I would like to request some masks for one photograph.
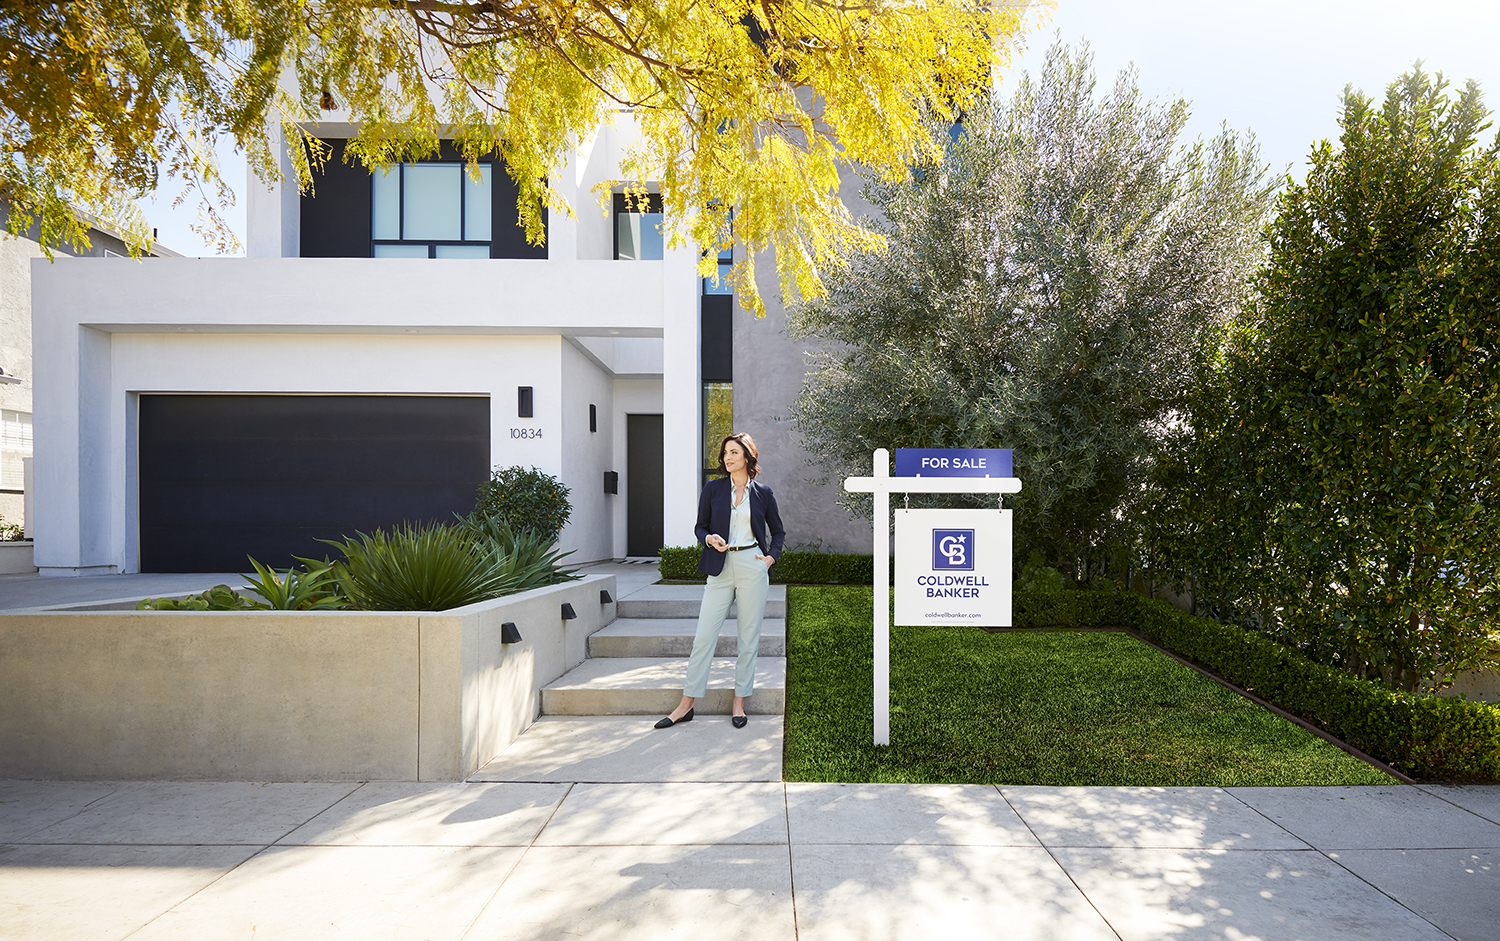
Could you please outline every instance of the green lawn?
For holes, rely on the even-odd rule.
[[[1320,785],[1393,784],[1393,779],[1131,637],[1113,632],[1013,632],[992,634],[973,628],[893,627],[891,663],[891,746],[872,746],[872,683],[871,588],[854,587],[793,587],[788,590],[788,677],[784,776],[787,781],[985,783],[1055,785]]]

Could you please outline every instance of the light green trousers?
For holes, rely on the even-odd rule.
[[[769,587],[769,571],[767,565],[757,557],[758,549],[748,549],[728,553],[721,574],[708,578],[702,603],[692,652],[690,656],[684,695],[695,698],[705,696],[709,670],[719,635],[732,603],[737,603],[738,656],[735,677],[735,696],[742,697],[752,696],[761,628]]]

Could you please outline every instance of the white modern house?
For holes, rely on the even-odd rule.
[[[317,541],[410,519],[446,519],[471,507],[475,488],[495,466],[535,466],[568,484],[575,513],[560,541],[577,562],[655,553],[659,546],[692,544],[696,496],[704,479],[707,401],[733,399],[734,428],[754,433],[789,522],[790,542],[854,549],[868,539],[810,476],[785,413],[805,370],[799,346],[784,336],[780,309],[757,321],[697,272],[698,248],[666,248],[656,228],[661,215],[619,199],[603,213],[591,187],[619,175],[619,156],[634,130],[623,114],[551,181],[579,211],[577,220],[551,218],[545,246],[529,246],[515,223],[515,190],[501,167],[486,167],[476,182],[452,153],[376,175],[341,161],[351,125],[321,124],[315,130],[335,151],[312,196],[251,185],[246,258],[72,259],[33,262],[35,561],[43,574],[244,570],[247,553],[276,566],[325,549]],[[766,295],[774,295],[774,271],[766,264]]]

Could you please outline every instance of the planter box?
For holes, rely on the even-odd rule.
[[[0,779],[140,779],[292,781],[460,781],[509,745],[538,715],[540,689],[585,658],[587,636],[614,619],[614,604],[600,604],[600,589],[615,593],[615,577],[598,575],[445,612],[58,612],[0,615]],[[515,622],[523,642],[501,645],[501,623]],[[579,617],[564,622],[559,613],[565,601]]]
[[[6,541],[0,543],[0,575],[7,574],[31,574],[38,570],[33,563],[33,548],[34,544],[30,541]]]

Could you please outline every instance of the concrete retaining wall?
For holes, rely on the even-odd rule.
[[[0,574],[31,574],[37,571],[33,561],[34,551],[34,543],[27,541],[8,541],[0,543]]]
[[[589,576],[582,580],[440,613],[292,612],[51,612],[0,615],[0,778],[40,779],[315,780],[460,781],[510,744],[537,717],[541,687],[584,659],[587,636],[614,619],[614,604],[600,604],[600,589],[615,593],[614,576]],[[515,622],[524,640],[511,646],[499,643],[504,621]],[[572,604],[578,619],[563,621],[559,613],[564,602]]]

